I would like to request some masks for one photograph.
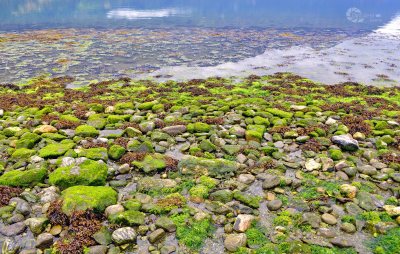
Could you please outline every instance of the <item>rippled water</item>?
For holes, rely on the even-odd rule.
[[[0,72],[0,83],[15,82],[42,74],[59,75],[70,75],[77,78],[76,85],[85,84],[94,79],[106,79],[124,76],[137,78],[182,79],[215,76],[243,76],[251,74],[266,74],[278,71],[291,71],[323,82],[332,83],[349,80],[381,85],[399,84],[400,76],[398,65],[400,58],[399,48],[400,4],[398,0],[365,1],[361,0],[280,0],[185,0],[98,1],[92,0],[15,0],[0,2]]]

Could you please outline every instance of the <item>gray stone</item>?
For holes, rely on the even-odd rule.
[[[329,225],[333,225],[337,224],[337,220],[333,215],[326,213],[321,216],[322,221],[328,224]]]
[[[376,207],[371,194],[367,192],[362,191],[357,194],[357,197],[359,204],[360,207],[368,211],[372,211],[372,210],[376,209]]]
[[[108,249],[107,246],[103,245],[95,245],[97,246],[93,246],[89,247],[89,249],[88,254],[106,254]]]
[[[303,221],[304,221],[311,225],[311,227],[315,228],[319,228],[320,226],[321,220],[320,216],[314,213],[308,212],[307,212],[302,215]]]
[[[53,243],[54,236],[49,233],[43,233],[39,235],[38,236],[36,242],[36,246],[37,248],[42,249],[49,248]]]
[[[44,231],[46,224],[47,226],[48,220],[46,217],[41,217],[39,218],[30,218],[25,221],[25,224],[29,227],[33,234],[39,234]]]
[[[26,224],[23,222],[20,222],[9,225],[0,225],[0,233],[6,236],[10,236],[8,237],[14,236],[20,234],[25,231],[26,227]]]
[[[178,135],[183,133],[186,132],[186,128],[187,129],[185,125],[176,125],[174,126],[169,126],[162,129],[162,131],[163,131],[168,134],[172,136]]]
[[[148,239],[150,243],[154,243],[158,241],[165,236],[165,232],[164,229],[160,228],[158,229],[157,229],[151,233],[149,234]]]
[[[161,228],[164,229],[169,232],[173,232],[176,231],[176,227],[175,223],[169,218],[164,216],[157,219],[157,220],[155,224],[156,226]]]
[[[125,227],[115,230],[112,234],[112,239],[115,243],[120,245],[128,243],[132,243],[135,241],[137,236],[136,232],[133,228],[129,227]]]
[[[176,251],[176,247],[172,245],[163,245],[165,246],[161,247],[160,252],[162,254],[170,254]]]
[[[280,183],[280,177],[279,177],[275,175],[267,174],[264,179],[263,186],[262,184],[263,189],[270,189],[275,187],[279,185]]]
[[[332,142],[340,146],[342,150],[349,151],[355,151],[359,149],[359,145],[357,140],[356,140],[349,134],[346,134],[342,135],[332,136]]]
[[[237,251],[237,249],[246,245],[247,238],[246,234],[242,233],[238,234],[230,234],[226,236],[224,243],[225,248],[229,251],[233,252]]]
[[[271,211],[275,211],[279,210],[282,206],[282,204],[283,204],[281,200],[277,199],[270,201],[267,203],[267,208]]]
[[[370,165],[365,165],[360,167],[359,166],[358,170],[360,173],[371,176],[377,174],[377,169],[374,167]]]

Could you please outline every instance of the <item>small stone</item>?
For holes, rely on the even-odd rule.
[[[254,219],[254,216],[252,215],[245,214],[241,214],[237,216],[235,223],[233,227],[234,230],[238,232],[244,232],[248,229],[250,228],[251,224]]]
[[[38,234],[42,233],[46,226],[48,222],[48,219],[45,217],[41,217],[43,218],[30,218],[25,221],[25,224],[29,227],[32,232],[33,233],[37,235]]]
[[[124,227],[116,230],[112,233],[112,239],[115,243],[120,245],[134,242],[135,241],[137,236],[136,232],[133,228],[129,227]]]
[[[123,206],[119,204],[114,205],[109,206],[105,209],[105,213],[106,217],[108,217],[114,215],[118,213],[124,212],[124,210],[125,210]]]
[[[353,138],[357,140],[363,140],[367,137],[364,136],[366,135],[360,132],[357,132],[353,134]]]
[[[356,227],[351,223],[346,223],[348,222],[344,223],[341,226],[341,228],[344,232],[349,233],[355,233],[356,231]]]
[[[333,119],[334,118],[329,117],[325,123],[327,125],[332,125],[337,123],[337,120]]]
[[[313,159],[308,159],[305,164],[306,171],[310,171],[319,170],[321,168],[322,164],[317,162]]]
[[[165,217],[160,217],[156,222],[155,224],[156,226],[164,229],[168,231],[168,232],[172,232],[176,231],[176,226],[174,222],[169,218],[164,216]]]
[[[282,206],[282,204],[283,204],[281,200],[277,199],[270,201],[267,203],[267,208],[271,211],[275,211],[279,210]]]
[[[335,237],[330,240],[330,241],[332,244],[341,248],[346,248],[351,247],[353,246],[350,241],[347,241],[349,240],[343,237]]]
[[[400,206],[397,207],[392,205],[384,205],[383,208],[386,212],[388,215],[393,217],[396,216],[400,216]]]
[[[226,239],[225,237],[224,245],[227,250],[233,252],[237,251],[237,249],[246,245],[247,238],[246,234],[242,233],[238,234],[233,234],[227,235]]]
[[[6,236],[10,237],[21,234],[21,233],[25,231],[26,227],[26,224],[23,222],[19,222],[9,225],[0,225],[0,233]]]
[[[58,130],[54,127],[50,125],[43,125],[39,127],[34,130],[33,132],[38,134],[49,133],[56,133]]]
[[[340,186],[340,192],[346,196],[348,198],[355,198],[357,193],[357,187],[356,187],[348,184],[344,184]]]
[[[264,180],[263,185],[262,184],[263,189],[270,189],[275,187],[279,185],[280,183],[280,178],[281,177],[274,175],[269,174],[265,176]]]
[[[52,234],[48,233],[42,233],[37,237],[36,244],[35,246],[40,249],[42,249],[49,248],[53,243],[53,238],[54,238]]]
[[[309,212],[305,212],[302,217],[304,221],[311,225],[311,227],[315,228],[319,228],[320,226],[321,220],[320,216],[314,213]]]
[[[170,254],[176,251],[176,247],[172,245],[163,245],[165,246],[161,247],[160,252],[160,254]]]
[[[156,230],[149,234],[148,239],[150,243],[154,243],[156,242],[165,236],[165,233],[164,229],[160,228]]]
[[[186,128],[187,129],[185,125],[176,125],[174,126],[169,126],[162,129],[162,131],[172,136],[178,135],[183,133],[186,132]]]
[[[251,174],[241,174],[239,175],[237,180],[242,183],[246,184],[250,184],[255,181],[255,177]]]
[[[117,170],[120,174],[124,174],[129,173],[130,169],[130,165],[126,163],[124,164],[122,164]]]
[[[328,224],[329,225],[333,225],[337,224],[337,220],[333,215],[326,213],[321,216],[322,221]]]
[[[90,250],[88,250],[88,254],[106,254],[108,249],[107,246],[103,245],[98,245],[94,246],[90,246],[88,249]]]
[[[51,234],[54,236],[56,236],[60,234],[62,230],[62,226],[60,225],[56,225],[52,227],[49,232]]]
[[[376,175],[378,172],[376,168],[370,165],[366,165],[359,167],[358,170],[360,173],[371,176],[374,175]]]

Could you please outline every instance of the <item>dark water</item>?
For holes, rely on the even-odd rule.
[[[130,0],[0,0],[0,83],[18,82],[40,75],[70,75],[76,77],[78,86],[96,80],[127,76],[135,78],[182,79],[215,76],[243,76],[251,74],[267,74],[279,71],[291,71],[323,82],[356,81],[381,85],[399,85],[400,78],[400,0]]]
[[[400,9],[400,0],[394,0],[130,0],[0,0],[0,29],[15,30],[34,28],[73,28],[82,27],[89,28],[163,27],[185,26],[190,27],[266,27],[289,28],[297,27],[318,28],[363,29],[373,29],[389,21]]]

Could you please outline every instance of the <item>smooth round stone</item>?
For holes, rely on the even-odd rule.
[[[60,234],[62,230],[62,226],[60,225],[56,225],[54,226],[50,229],[49,233],[55,236]]]
[[[333,225],[337,224],[337,220],[333,215],[326,213],[321,216],[322,221],[329,225]]]
[[[356,228],[353,224],[349,223],[343,223],[341,226],[341,228],[344,232],[348,233],[352,233],[356,232]]]
[[[270,211],[274,211],[278,210],[282,207],[282,203],[283,204],[281,200],[277,199],[270,201],[267,203],[267,207]]]

